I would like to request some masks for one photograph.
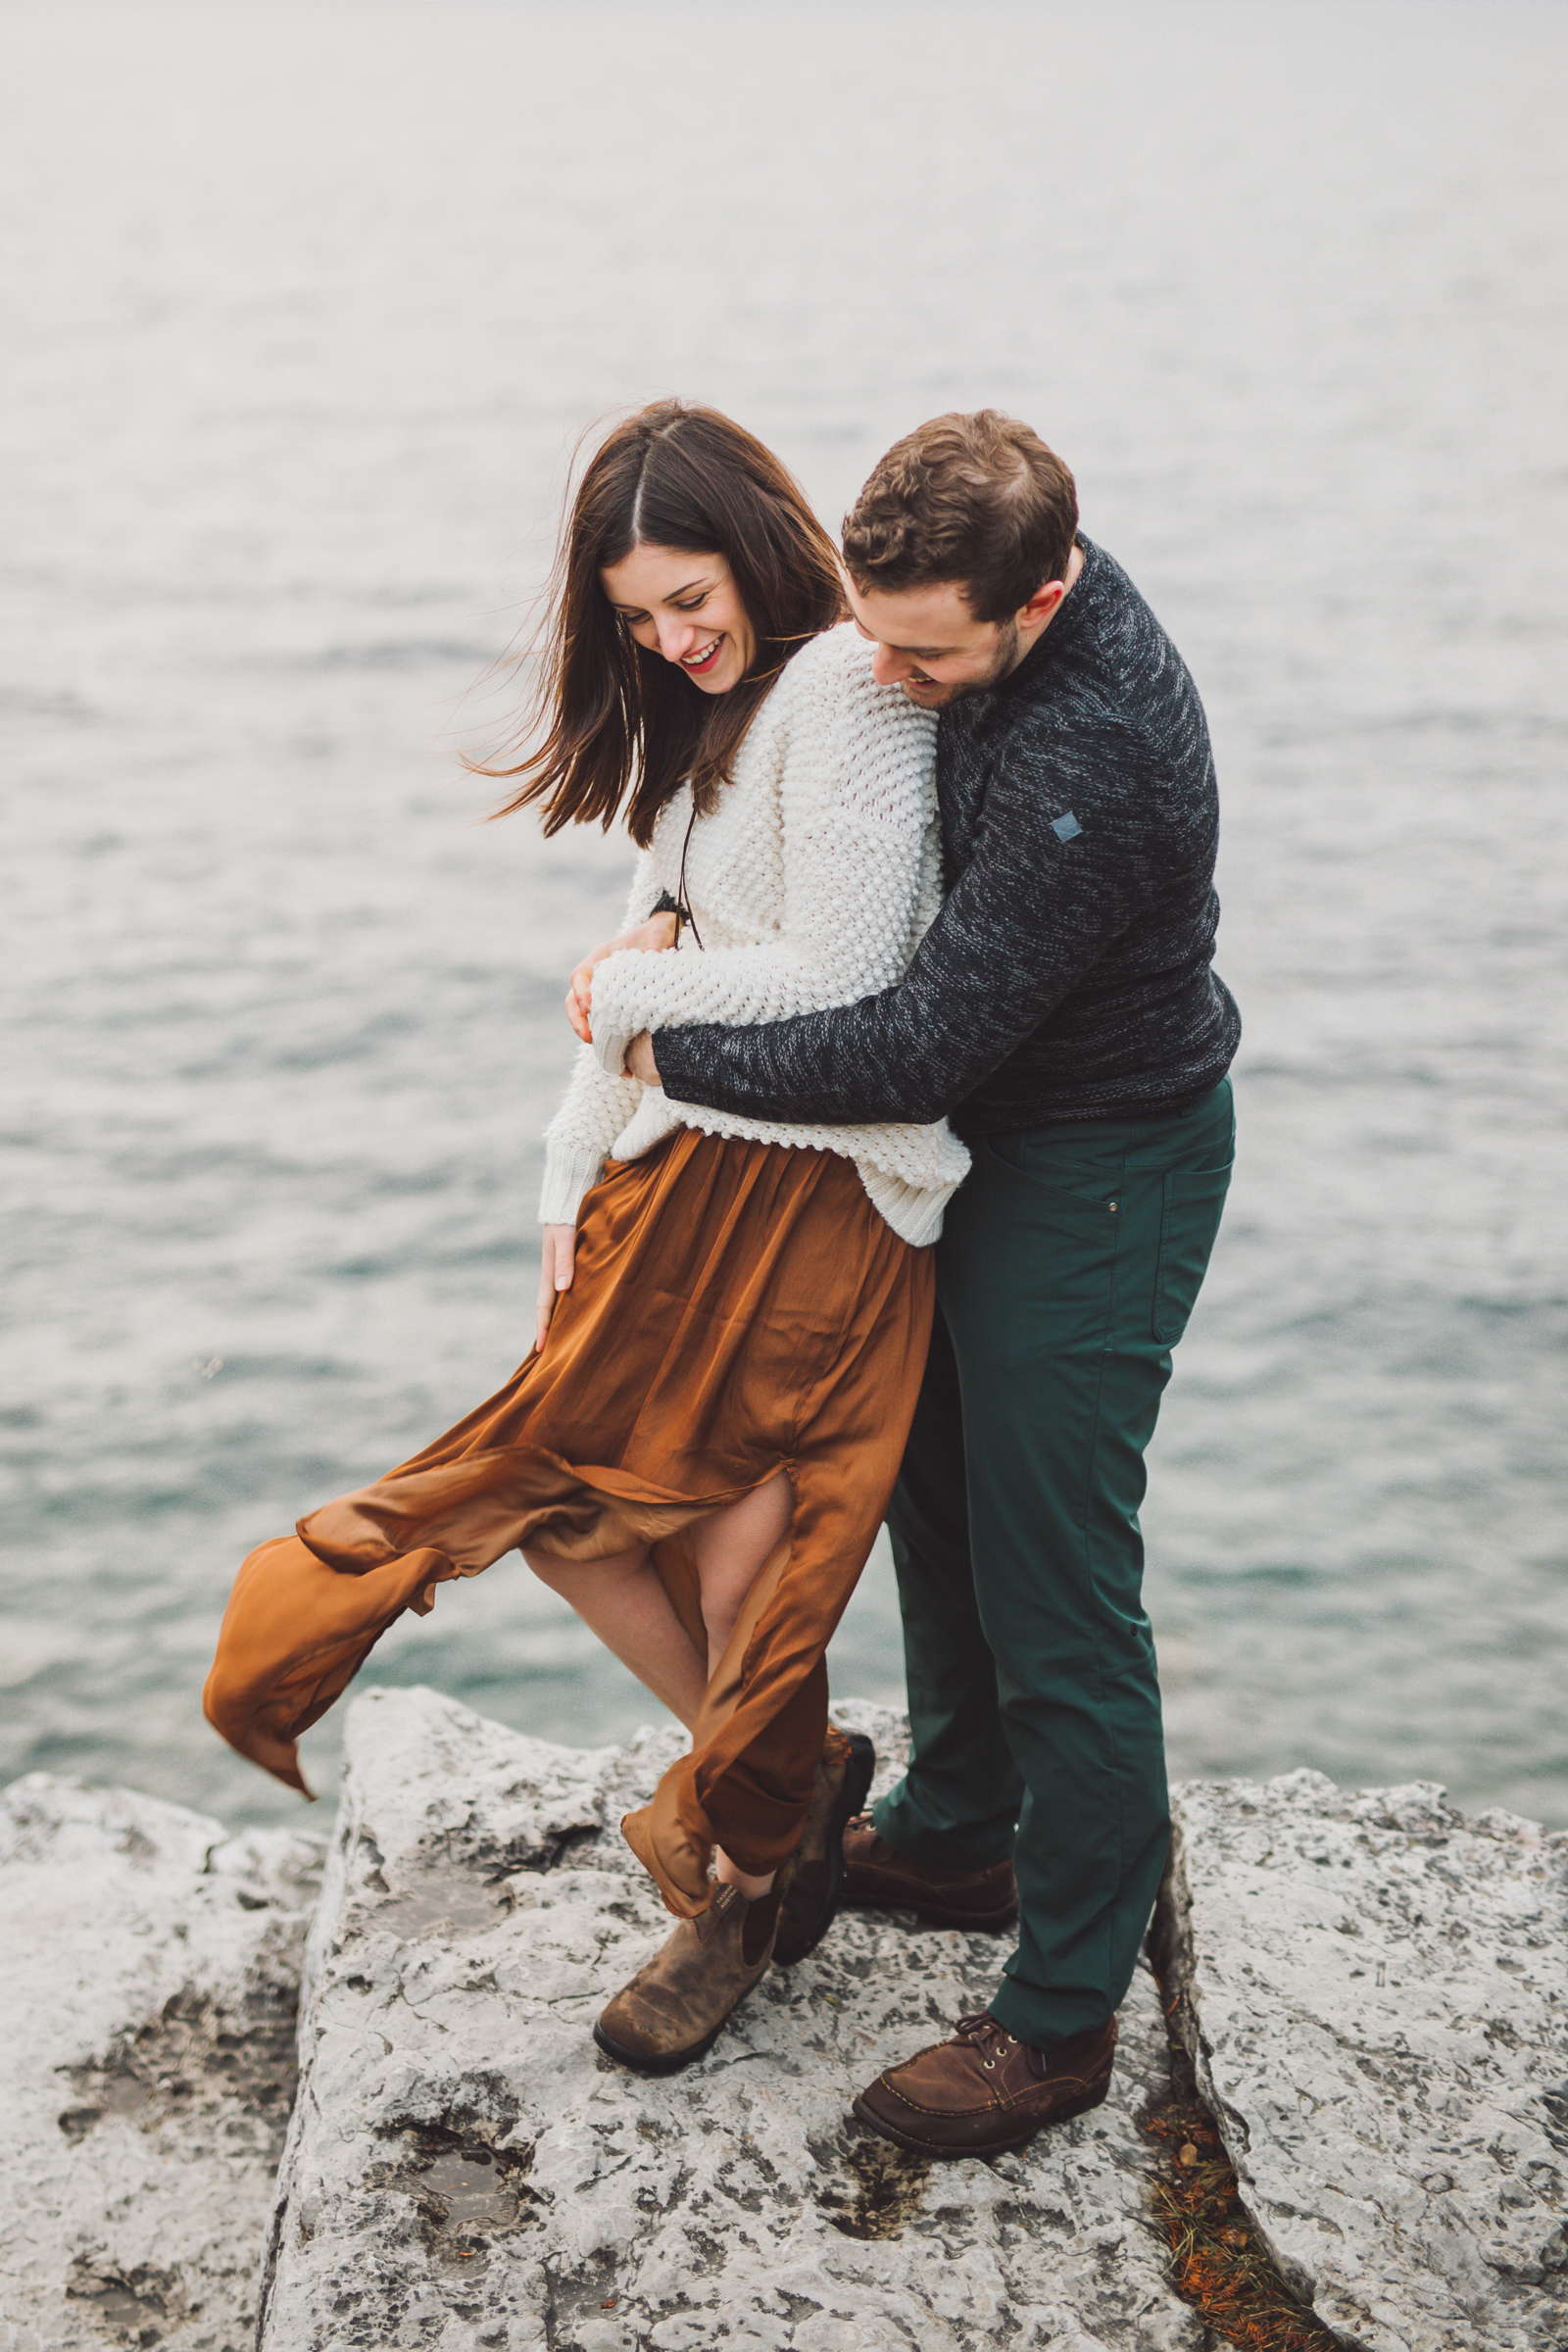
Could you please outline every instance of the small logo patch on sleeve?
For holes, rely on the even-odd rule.
[[[1070,811],[1052,821],[1052,828],[1061,842],[1066,843],[1078,838],[1084,830],[1075,815]]]

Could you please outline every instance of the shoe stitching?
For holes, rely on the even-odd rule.
[[[1001,2112],[1015,2106],[1030,2095],[1029,2089],[1004,2099],[996,2096],[985,2104],[961,2109],[929,2107],[899,2089],[884,2076],[880,2080],[885,2088],[912,2113],[956,2120]],[[1090,2078],[1054,2077],[1046,2082],[1031,2085],[1030,2089],[1036,2093],[1059,2088],[1086,2089],[1093,2086]]]

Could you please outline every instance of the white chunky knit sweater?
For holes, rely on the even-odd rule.
[[[945,1204],[967,1171],[969,1154],[946,1124],[787,1125],[710,1111],[620,1076],[627,1044],[636,1033],[696,1023],[754,1024],[852,1003],[899,981],[940,904],[940,838],[934,779],[935,719],[871,677],[871,648],[849,623],[808,644],[789,663],[753,723],[712,812],[693,826],[686,861],[686,893],[703,948],[684,929],[678,950],[617,953],[597,965],[592,985],[592,1047],[583,1047],[565,1097],[548,1131],[541,1222],[570,1224],[608,1157],[635,1159],[683,1123],[715,1134],[828,1150],[854,1159],[871,1201],[897,1234],[919,1247],[939,1238]],[[639,855],[628,903],[627,927],[644,920],[662,893],[677,896],[691,799],[683,789],[662,810],[650,848]]]

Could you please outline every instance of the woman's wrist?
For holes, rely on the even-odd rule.
[[[599,1180],[603,1167],[603,1152],[556,1141],[547,1141],[545,1170],[538,1215],[541,1226],[559,1224],[575,1225],[582,1199]]]

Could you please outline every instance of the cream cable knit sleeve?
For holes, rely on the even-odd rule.
[[[546,1169],[539,1215],[541,1223],[574,1224],[582,1196],[597,1182],[612,1143],[634,1117],[645,1090],[640,1083],[605,1069],[589,1045],[578,1047],[571,1078],[562,1102],[546,1132]],[[647,919],[661,893],[649,852],[639,852],[621,929],[628,930]]]

